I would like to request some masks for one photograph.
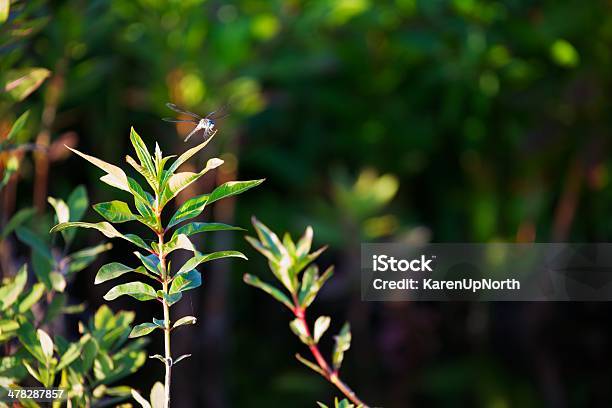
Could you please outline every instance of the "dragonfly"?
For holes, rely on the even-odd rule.
[[[209,113],[204,117],[202,117],[194,113],[181,108],[172,103],[167,103],[166,106],[170,109],[178,113],[184,114],[192,117],[194,119],[186,119],[164,118],[162,120],[175,123],[192,123],[196,125],[190,133],[185,137],[184,142],[188,141],[193,135],[200,131],[203,131],[203,138],[213,137],[217,130],[215,126],[217,120],[223,118],[229,114],[226,110],[226,106]]]

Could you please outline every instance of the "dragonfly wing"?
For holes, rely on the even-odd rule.
[[[198,121],[190,119],[182,120],[183,119],[166,118],[162,118],[163,121],[175,123],[193,123],[197,124],[198,122]]]
[[[178,113],[180,113],[188,115],[193,117],[199,120],[202,119],[200,116],[192,112],[183,109],[172,103],[166,103],[166,106],[170,109]]]
[[[205,118],[215,120],[223,118],[229,115],[229,105],[226,104],[224,105],[218,109],[209,113]]]

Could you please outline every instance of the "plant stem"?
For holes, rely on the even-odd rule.
[[[368,408],[368,405],[361,401],[348,385],[339,378],[337,370],[332,370],[320,351],[317,344],[313,342],[309,347],[311,353],[322,371],[322,376],[337,387],[347,398],[357,406],[363,408]],[[305,329],[307,336],[311,339],[313,339],[310,329],[307,323],[305,309],[300,306],[294,294],[294,316],[299,319]]]
[[[165,397],[164,408],[170,408],[171,365],[172,366],[170,339],[170,307],[165,297],[162,299],[164,320],[165,324],[164,331],[165,367],[165,380],[164,385]],[[164,239],[164,233],[161,231],[158,235],[159,257],[162,274],[163,293],[168,294],[168,287],[169,277],[166,269],[165,256],[163,251]]]

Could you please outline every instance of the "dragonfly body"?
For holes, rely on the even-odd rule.
[[[170,122],[181,122],[192,123],[196,125],[190,133],[186,136],[185,141],[187,141],[195,134],[203,130],[203,137],[206,138],[211,137],[217,130],[215,127],[215,120],[227,115],[223,112],[220,112],[219,110],[209,113],[206,117],[202,117],[192,112],[182,109],[171,103],[166,103],[168,107],[176,112],[191,116],[194,119],[182,119],[164,118],[163,120]]]

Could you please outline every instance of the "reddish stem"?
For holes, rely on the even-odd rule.
[[[337,370],[332,370],[330,366],[322,355],[318,347],[318,345],[314,343],[309,345],[309,348],[318,365],[322,371],[322,376],[333,384],[350,400],[359,407],[365,408],[369,408],[364,402],[360,400],[347,384],[346,384],[339,378]],[[300,306],[298,301],[295,295],[293,295],[294,306],[293,311],[296,318],[300,320],[305,330],[307,336],[312,339],[311,332],[306,320],[306,312],[304,308]]]

